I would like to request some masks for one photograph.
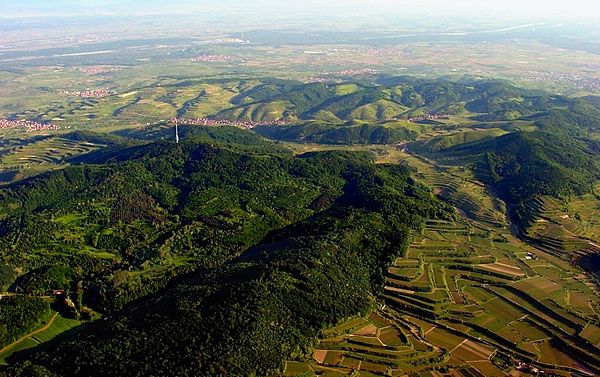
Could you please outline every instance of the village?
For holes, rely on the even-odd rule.
[[[336,53],[345,53],[362,54],[370,56],[388,57],[391,56],[403,56],[408,54],[406,52],[397,48],[380,48],[364,47],[359,48],[333,48],[326,51]]]
[[[376,75],[380,73],[379,71],[369,68],[364,68],[360,69],[351,69],[336,71],[323,71],[320,75],[327,76],[351,76],[372,75]]]
[[[192,62],[201,63],[235,63],[244,62],[241,58],[233,56],[225,55],[201,55],[188,59]]]
[[[306,81],[310,83],[340,83],[344,81],[339,77],[350,76],[378,75],[381,72],[370,68],[364,68],[362,69],[352,69],[337,71],[324,71],[317,75],[312,75],[307,77]]]
[[[414,123],[426,121],[445,120],[450,119],[450,115],[448,114],[426,114],[428,115],[423,115],[409,118],[408,121]],[[389,120],[400,120],[397,118],[393,118]]]
[[[220,119],[198,118],[171,118],[171,123],[179,125],[209,126],[233,126],[242,128],[247,129],[251,129],[258,126],[273,125],[288,125],[292,122],[282,119],[278,119],[273,121],[235,121]]]
[[[46,131],[55,130],[60,130],[61,128],[60,126],[50,123],[43,123],[35,121],[27,120],[18,120],[4,119],[0,119],[0,129],[25,128],[26,133]]]
[[[121,68],[113,66],[93,66],[89,67],[86,67],[80,68],[80,71],[84,73],[89,76],[92,76],[107,73],[116,72],[121,70]]]
[[[58,92],[59,95],[70,97],[89,98],[101,98],[106,97],[117,94],[117,92],[113,90],[106,88],[108,89],[97,89],[78,91],[63,90]]]
[[[576,74],[550,71],[544,72],[538,70],[529,72],[527,79],[537,82],[547,84],[553,84],[568,85],[573,89],[585,91],[596,91],[600,90],[600,77],[588,77]]]
[[[339,83],[343,82],[343,80],[334,78],[333,77],[313,76],[308,76],[306,82],[311,83]]]

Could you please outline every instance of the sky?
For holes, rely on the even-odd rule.
[[[0,0],[0,17],[14,17],[39,16],[60,14],[64,15],[134,13],[171,13],[229,11],[253,11],[264,12],[267,16],[274,12],[295,12],[299,14],[325,13],[334,16],[346,14],[377,14],[397,16],[404,14],[459,15],[476,15],[484,17],[514,18],[540,17],[600,19],[600,0],[193,0],[41,0]]]

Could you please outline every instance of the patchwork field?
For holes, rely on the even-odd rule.
[[[600,299],[594,292],[594,286],[584,274],[565,259],[544,248],[534,248],[512,236],[501,207],[483,185],[476,181],[467,169],[440,166],[425,158],[397,152],[395,157],[417,167],[421,179],[434,187],[435,193],[451,202],[463,216],[457,222],[429,221],[421,233],[415,233],[407,253],[396,261],[387,273],[384,300],[379,309],[366,318],[356,319],[324,332],[311,362],[304,365],[302,370],[319,375],[346,375],[352,372],[362,376],[379,375],[424,375],[428,373],[449,376],[504,376],[516,373],[531,373],[534,368],[559,375],[581,374],[588,375],[600,372],[600,365],[594,355],[598,355]],[[285,375],[297,375],[291,363]],[[388,332],[393,333],[393,344],[387,337]]]

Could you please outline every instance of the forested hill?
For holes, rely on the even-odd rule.
[[[476,171],[483,180],[496,188],[504,199],[510,202],[526,200],[539,195],[550,195],[559,198],[565,198],[590,192],[600,177],[600,160],[588,143],[563,135],[544,132],[514,132],[490,139],[461,144],[444,150],[445,154],[466,159],[474,159],[477,167]]]
[[[260,81],[244,81],[234,84],[226,80],[211,83],[227,87],[234,86],[237,94],[207,117],[221,121],[230,122],[255,123],[255,132],[272,139],[299,142],[330,144],[389,144],[419,138],[424,125],[435,126],[443,131],[448,124],[479,122],[483,124],[514,121],[530,123],[540,130],[553,133],[558,132],[576,136],[600,130],[600,114],[597,97],[572,98],[537,90],[522,89],[503,81],[467,79],[457,81],[417,79],[413,77],[381,77],[368,81],[313,83],[304,83],[288,80],[264,79]],[[439,122],[435,119],[451,120]]]
[[[83,332],[76,332],[14,357],[16,364],[5,370],[10,375],[120,376],[171,375],[277,375],[284,360],[308,355],[320,330],[343,319],[369,311],[381,287],[386,266],[406,248],[410,229],[419,229],[427,218],[452,218],[455,212],[410,178],[411,170],[404,166],[375,165],[368,154],[336,152],[313,153],[300,156],[241,153],[234,147],[212,145],[190,138],[179,144],[160,142],[112,153],[104,163],[77,165],[1,191],[1,245],[3,256],[13,267],[31,271],[17,284],[23,291],[36,292],[77,285],[84,291],[77,305],[80,310],[86,306],[112,313],[107,319],[93,323]],[[187,272],[169,284],[170,278]]]
[[[594,108],[595,119],[598,119],[597,100],[593,97],[583,97],[575,99],[538,90],[523,89],[504,81],[467,79],[458,81],[417,79],[413,77],[381,77],[375,80],[360,82],[305,83],[270,79],[265,79],[259,82],[245,82],[236,96],[230,99],[225,108],[217,110],[211,117],[233,121],[245,121],[268,122],[277,119],[286,119],[292,122],[318,120],[330,124],[360,121],[370,122],[387,120],[393,118],[405,119],[429,113],[473,116],[480,121],[510,120],[527,117],[541,118],[544,114],[554,118],[554,112],[563,111],[564,118],[581,119],[582,114],[589,114]],[[218,81],[218,85],[227,85],[225,81]]]
[[[551,131],[543,128],[539,131],[529,132],[517,131],[498,135],[493,133],[479,132],[461,133],[448,137],[440,137],[424,142],[415,143],[412,147],[422,153],[446,159],[449,163],[472,166],[477,177],[493,188],[499,197],[510,204],[513,220],[520,225],[527,225],[532,214],[523,210],[527,202],[546,195],[566,201],[574,197],[594,192],[595,188],[600,177],[600,155],[597,143],[582,137],[582,129],[565,127],[570,123],[555,122],[552,127],[561,127]]]
[[[567,104],[568,99],[539,91],[527,91],[499,81],[477,81],[455,82],[440,80],[419,80],[407,77],[395,77],[393,78],[382,78],[375,82],[355,83],[303,83],[292,81],[266,80],[241,93],[230,101],[232,108],[223,110],[214,116],[219,119],[264,121],[277,114],[292,120],[305,120],[318,119],[330,122],[337,122],[360,119],[368,121],[388,119],[394,117],[409,117],[415,115],[418,109],[440,113],[459,113],[468,111],[475,113],[496,114],[495,117],[503,117],[511,111],[515,117],[531,114]]]

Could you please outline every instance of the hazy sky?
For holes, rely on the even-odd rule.
[[[205,11],[229,9],[244,11],[264,11],[266,16],[275,11],[279,12],[283,11],[309,13],[321,12],[333,15],[339,15],[353,13],[378,13],[396,16],[415,13],[461,15],[469,14],[482,16],[507,18],[512,16],[516,18],[545,16],[568,17],[600,18],[600,0],[194,0],[33,0],[0,0],[0,14],[5,17],[52,14],[99,14],[124,12],[131,13],[177,13],[189,11]]]

